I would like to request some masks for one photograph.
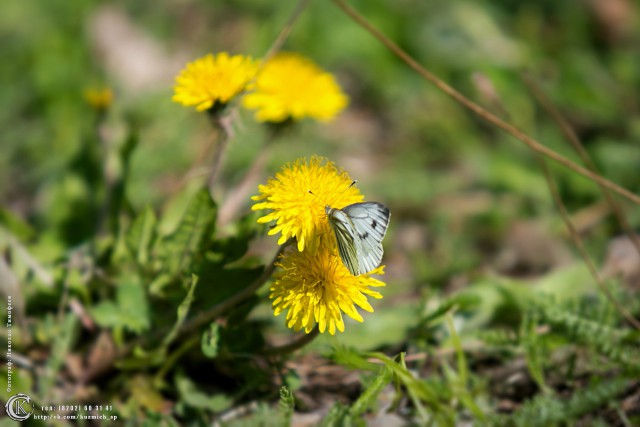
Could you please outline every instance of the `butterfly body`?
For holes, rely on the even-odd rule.
[[[377,202],[363,202],[349,205],[341,209],[325,206],[325,213],[335,234],[340,256],[345,265],[353,275],[364,274],[380,266],[383,254],[382,240],[386,232],[390,218],[390,212],[385,206]]]

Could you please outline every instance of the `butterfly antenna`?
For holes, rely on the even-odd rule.
[[[357,184],[357,180],[353,180],[342,192],[336,195],[335,194],[335,199],[339,198],[342,194],[350,188]],[[308,188],[308,193],[314,196],[319,198],[325,205],[326,206],[333,206],[333,202],[335,202],[335,200],[331,203],[330,203],[325,200],[321,199],[319,196],[314,193],[309,189]]]
[[[319,196],[314,193],[309,189],[310,190],[307,190],[309,194],[310,194],[319,199],[321,199],[321,203],[323,201]]]

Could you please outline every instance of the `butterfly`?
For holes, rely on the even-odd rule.
[[[336,237],[340,256],[344,264],[353,275],[358,275],[366,273],[380,266],[383,254],[383,248],[381,243],[384,237],[390,221],[390,213],[388,208],[377,202],[362,202],[349,205],[341,209],[333,208],[328,205],[324,209]]]

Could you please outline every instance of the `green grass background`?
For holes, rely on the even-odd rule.
[[[457,320],[461,331],[476,332],[490,326],[507,326],[524,306],[506,299],[504,288],[526,300],[532,294],[550,293],[561,299],[597,298],[597,288],[574,252],[532,152],[521,143],[470,114],[416,75],[329,1],[312,1],[294,28],[283,49],[301,53],[335,75],[351,102],[342,115],[327,125],[305,120],[272,145],[267,174],[274,174],[284,163],[313,154],[326,156],[351,173],[368,200],[379,200],[391,208],[392,222],[385,243],[387,271],[383,300],[374,302],[375,313],[365,315],[365,323],[348,322],[345,334],[319,337],[309,348],[322,353],[339,343],[362,350],[421,351],[448,342],[422,329],[424,320],[445,298],[462,291],[467,299]],[[193,183],[206,164],[213,133],[206,116],[171,102],[173,78],[185,63],[208,53],[222,51],[263,56],[294,9],[293,2],[254,0],[211,1],[197,0],[148,1],[28,0],[0,5],[0,88],[0,201],[4,213],[26,224],[21,238],[36,258],[47,266],[68,258],[73,251],[91,239],[104,190],[94,186],[96,165],[86,161],[86,150],[96,150],[96,113],[84,100],[85,89],[111,87],[116,97],[100,128],[109,145],[100,158],[115,177],[123,172],[117,153],[135,133],[137,144],[130,159],[126,193],[128,211],[137,213],[149,206],[156,212],[174,212],[160,222],[167,231],[184,210],[182,191]],[[521,80],[524,71],[532,77],[573,127],[603,175],[634,192],[639,188],[640,91],[640,13],[636,2],[622,0],[581,2],[489,0],[465,1],[358,0],[350,3],[419,62],[472,99],[511,122],[546,145],[579,163],[560,131]],[[266,129],[253,121],[251,113],[240,110],[221,176],[220,199],[242,179],[266,137]],[[499,257],[514,249],[508,243],[515,224],[535,224],[557,249],[567,250],[566,263],[560,267],[544,257],[539,264],[525,256],[524,273],[500,270]],[[603,199],[596,184],[554,164],[552,170],[569,211],[579,213]],[[28,316],[43,326],[57,305],[61,290],[47,290],[32,279],[24,283]],[[622,231],[617,221],[606,215],[585,233],[587,247],[599,266],[605,262],[608,242]],[[290,337],[282,318],[273,318],[265,292],[250,316],[278,338]],[[258,239],[251,250],[249,264],[268,258],[275,239]],[[630,205],[627,214],[632,226],[638,227],[640,213]],[[239,229],[231,224],[220,235],[233,235]],[[242,213],[249,212],[249,199]]]

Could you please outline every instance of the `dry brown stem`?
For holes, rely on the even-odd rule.
[[[536,152],[555,161],[560,164],[588,178],[606,188],[637,204],[640,204],[640,196],[639,196],[603,177],[583,167],[578,165],[532,138],[516,127],[498,117],[466,97],[422,66],[370,23],[342,0],[333,0],[335,4],[357,23],[381,42],[387,48],[421,76],[447,95],[485,121],[501,129],[522,142]]]

